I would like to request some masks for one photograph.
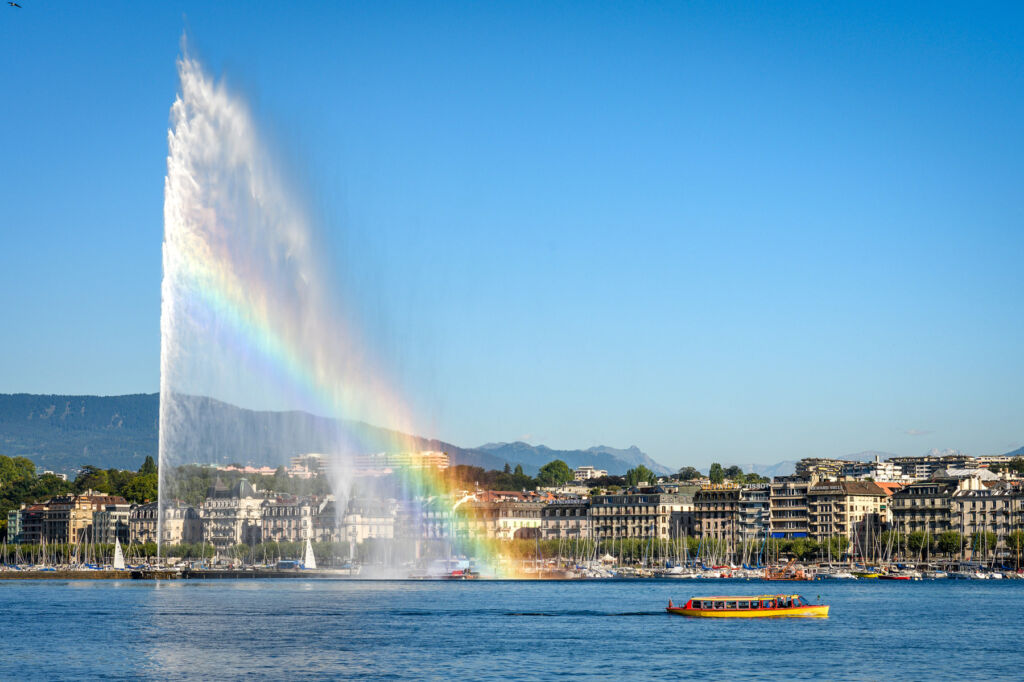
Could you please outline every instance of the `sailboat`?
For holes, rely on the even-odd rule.
[[[126,567],[122,549],[118,538],[115,537],[115,544],[113,560],[113,570],[125,570]]]
[[[305,569],[316,569],[317,567],[315,558],[312,547],[310,538],[307,538],[307,541],[305,549],[305,553],[303,561],[303,565]]]

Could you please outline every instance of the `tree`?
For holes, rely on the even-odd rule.
[[[680,481],[686,481],[701,478],[701,473],[697,469],[691,466],[687,466],[680,469],[677,475]]]
[[[723,473],[726,479],[742,482],[744,476],[743,472],[741,468],[735,465],[733,465],[725,469]]]
[[[628,486],[635,486],[642,482],[653,483],[656,481],[656,476],[653,471],[643,465],[640,465],[627,471],[626,476],[626,482]]]
[[[916,555],[923,555],[923,552],[928,543],[928,537],[926,533],[922,531],[913,531],[906,536],[906,542],[908,550]]]
[[[74,482],[75,491],[81,493],[87,490],[93,490],[100,493],[110,494],[114,491],[109,480],[109,476],[108,472],[92,465],[84,465]]]
[[[1014,530],[1006,536],[1006,545],[1008,550],[1013,553],[1016,567],[1019,571],[1021,553],[1024,549],[1024,530]]]
[[[517,476],[523,476],[525,475],[521,464],[517,464],[515,467],[514,471],[514,475]]]
[[[833,561],[841,560],[848,550],[849,546],[849,540],[844,536],[831,536],[820,546],[819,550],[821,558],[827,558],[830,556]]]
[[[997,545],[998,537],[994,532],[982,531],[977,531],[971,534],[970,541],[970,548],[975,554],[988,552],[994,549]]]
[[[895,554],[899,554],[904,545],[904,538],[903,534],[897,531],[883,531],[878,535],[878,539],[885,552],[890,550]]]
[[[457,465],[449,469],[449,474],[455,483],[468,484],[486,483],[488,477],[485,468],[466,465]]]
[[[35,466],[29,459],[22,457],[9,457],[0,455],[0,488],[12,483],[20,481],[29,481],[35,478]]]
[[[158,474],[157,464],[154,461],[152,456],[147,456],[144,462],[137,473],[144,475],[153,474]]]
[[[504,475],[505,474],[511,474],[512,472],[511,465],[507,462],[505,462],[503,470]]]
[[[960,533],[953,531],[942,532],[938,537],[938,546],[941,552],[947,555],[952,556],[961,551],[963,539]]]
[[[1007,471],[1015,473],[1019,476],[1024,475],[1024,458],[1020,457],[1015,457],[1005,464],[996,464],[991,466],[990,469],[994,472],[998,472]]]
[[[722,465],[716,462],[711,465],[709,472],[709,478],[711,483],[716,484],[720,484],[724,482],[725,478],[725,474]]]
[[[150,474],[139,474],[118,491],[128,502],[142,503],[156,499],[158,495],[158,477],[156,473]]]
[[[34,481],[29,492],[24,501],[47,499],[59,495],[70,493],[73,485],[54,474],[44,474]]]
[[[813,556],[819,550],[818,545],[815,541],[802,538],[795,538],[790,546],[790,551],[794,557],[800,560],[806,560]]]
[[[551,486],[558,486],[573,480],[574,476],[572,471],[564,461],[560,460],[555,460],[542,466],[539,471],[537,478],[542,485]]]

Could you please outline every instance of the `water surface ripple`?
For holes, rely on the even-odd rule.
[[[1020,679],[1024,581],[830,582],[796,584],[718,581],[457,582],[284,581],[23,581],[0,582],[0,658],[4,679],[163,679],[247,677],[261,679],[549,679],[557,676],[662,679],[698,676],[713,679]],[[830,619],[696,620],[666,615],[661,610],[670,598],[680,602],[693,595],[781,592],[798,585],[797,592],[833,605]]]

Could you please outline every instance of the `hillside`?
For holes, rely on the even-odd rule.
[[[105,467],[138,469],[147,455],[157,455],[158,395],[142,394],[109,397],[13,394],[2,394],[0,398],[0,454],[30,457],[40,468],[71,473],[85,463],[100,464]]]
[[[144,394],[106,397],[54,395],[0,394],[0,454],[30,457],[40,468],[72,474],[84,464],[137,470],[147,455],[156,456],[159,409],[159,394]],[[188,459],[203,463],[282,464],[298,453],[330,451],[341,441],[353,452],[369,453],[390,450],[398,439],[396,432],[360,422],[338,421],[301,412],[252,411],[208,398],[194,397],[185,400],[188,411],[197,416]],[[589,464],[618,475],[640,463],[659,473],[671,472],[635,447],[623,450],[601,446],[583,450],[555,450],[523,443],[491,444],[478,448],[464,448],[444,441],[415,437],[413,443],[417,449],[445,451],[454,463],[494,469],[521,464],[527,473],[535,473],[540,466],[559,457],[573,467]]]
[[[665,475],[674,473],[674,471],[652,459],[635,446],[625,449],[617,449],[605,446],[598,446],[583,450],[554,450],[543,445],[533,446],[523,442],[512,443],[491,443],[480,446],[475,450],[485,452],[502,460],[535,467],[539,467],[555,459],[562,459],[572,468],[587,465],[606,470],[612,475],[621,475],[631,468],[642,464],[658,474]]]

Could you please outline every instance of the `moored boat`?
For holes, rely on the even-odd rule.
[[[773,595],[693,597],[682,606],[674,605],[670,599],[667,609],[668,613],[693,617],[728,618],[785,617],[828,617],[830,605],[811,604],[804,598],[799,595],[789,594],[777,594]]]

